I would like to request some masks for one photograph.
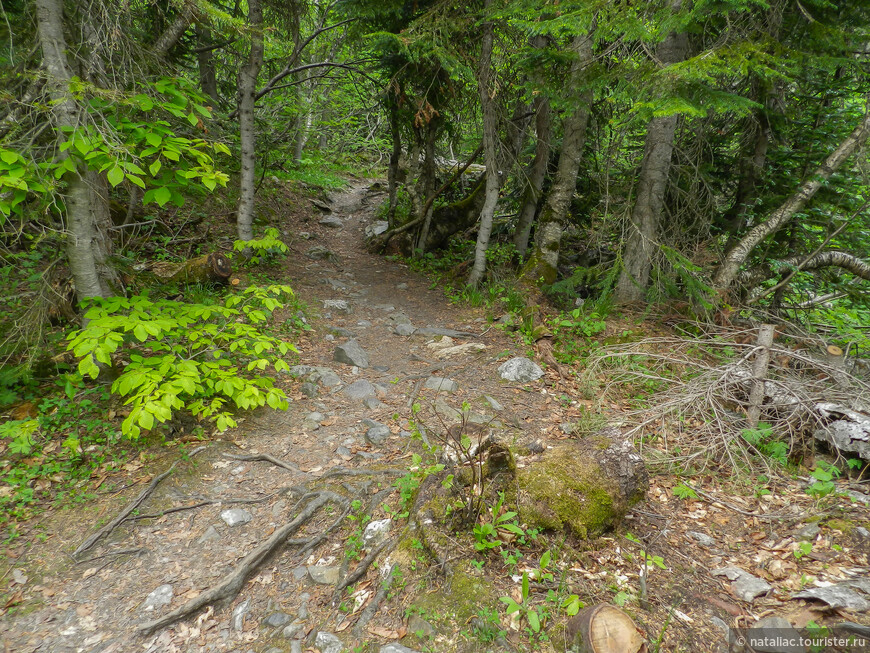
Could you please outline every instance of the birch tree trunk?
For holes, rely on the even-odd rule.
[[[670,170],[674,138],[679,116],[674,115],[653,118],[648,124],[643,159],[638,179],[636,200],[633,209],[628,233],[623,248],[623,267],[616,288],[614,298],[617,303],[630,303],[643,301],[651,274],[653,254],[657,248],[668,176]],[[688,49],[687,35],[671,32],[657,48],[656,55],[663,65],[667,66],[684,60]],[[677,0],[672,6],[675,12],[679,10],[682,0]]]
[[[563,141],[555,177],[538,220],[533,250],[521,273],[521,278],[531,284],[552,284],[556,279],[562,235],[565,221],[574,192],[585,143],[590,106],[593,98],[592,91],[584,88],[584,69],[592,61],[593,27],[588,34],[575,37],[572,47],[577,57],[572,67],[569,82],[569,89],[578,95],[575,108],[563,121]]]
[[[107,235],[102,229],[108,214],[108,199],[104,181],[97,172],[78,170],[64,174],[66,217],[66,249],[71,272],[75,283],[77,296],[80,301],[88,297],[109,296],[111,292],[107,270],[109,253]],[[56,129],[58,145],[64,143],[67,137],[61,128],[76,128],[82,122],[81,109],[69,91],[71,75],[66,55],[67,45],[64,35],[62,0],[36,0],[37,23],[49,93],[52,99],[52,118]],[[57,152],[60,159],[68,157],[68,152]]]
[[[264,52],[263,19],[261,0],[248,0],[248,25],[251,32],[251,45],[247,64],[239,72],[239,123],[241,158],[240,191],[237,219],[237,232],[240,240],[249,241],[253,239],[253,228],[255,192],[255,160],[256,156],[255,101],[257,79],[263,62]]]
[[[789,222],[809,201],[831,176],[835,171],[839,169],[870,136],[870,95],[868,95],[865,114],[860,123],[849,135],[801,185],[795,193],[791,196],[764,221],[753,228],[727,253],[713,280],[715,288],[720,292],[726,292],[735,280],[742,265],[751,253],[765,238],[774,233]]]
[[[540,96],[535,101],[535,119],[536,147],[534,159],[527,173],[527,179],[517,225],[513,240],[515,246],[520,255],[524,256],[527,250],[530,234],[539,203],[549,161],[550,150],[551,128],[550,106],[547,98]]]
[[[399,166],[402,149],[402,144],[398,111],[398,99],[391,97],[388,100],[389,104],[390,130],[392,146],[388,170],[388,181],[389,205],[387,216],[389,228],[393,228],[395,221],[395,215],[397,206],[398,194],[398,184]]]
[[[492,228],[493,217],[498,200],[500,185],[498,165],[498,121],[494,100],[491,94],[493,85],[492,56],[494,37],[494,23],[488,20],[483,27],[478,77],[483,125],[484,160],[486,168],[484,204],[480,214],[480,221],[475,251],[474,263],[468,279],[468,285],[476,286],[482,281],[486,268],[486,253]],[[484,2],[484,12],[488,9],[491,0]]]

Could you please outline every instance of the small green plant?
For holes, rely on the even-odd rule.
[[[438,473],[444,469],[444,465],[440,463],[425,465],[422,458],[419,454],[413,453],[412,461],[408,472],[393,483],[400,493],[400,505],[394,509],[387,504],[383,504],[384,510],[395,520],[407,518],[415,494],[420,485],[428,476]]]
[[[806,493],[817,498],[823,497],[833,493],[836,488],[834,480],[840,476],[840,470],[832,464],[823,461],[819,461],[813,470],[810,475],[815,480],[806,488]]]
[[[650,555],[646,550],[642,549],[640,552],[645,564],[649,568],[654,566],[666,571],[667,568],[662,557],[660,556]],[[641,545],[642,543],[637,537],[630,533],[626,533],[625,538],[636,544]]]
[[[513,511],[507,511],[503,509],[504,493],[500,491],[498,500],[490,511],[490,519],[474,526],[473,531],[475,542],[475,550],[480,551],[486,551],[500,546],[506,541],[510,541],[515,538],[505,535],[522,536],[526,533],[516,522],[517,513]]]
[[[756,428],[744,429],[741,433],[741,437],[762,455],[772,460],[780,466],[785,466],[788,461],[788,447],[787,443],[776,439],[771,425],[761,421]]]
[[[234,252],[248,252],[252,255],[248,260],[249,265],[255,265],[261,262],[270,262],[279,255],[285,255],[289,250],[288,246],[279,238],[280,234],[276,228],[267,228],[262,238],[248,241],[236,240],[233,245]]]
[[[680,483],[680,484],[673,488],[673,494],[677,497],[684,500],[689,499],[697,499],[698,496],[694,489],[684,483]]]
[[[126,398],[125,404],[131,407],[121,426],[122,434],[132,439],[172,417],[174,411],[185,408],[198,417],[214,421],[219,431],[237,425],[226,405],[230,401],[239,409],[249,409],[267,405],[276,410],[287,409],[286,396],[270,377],[256,375],[270,367],[276,372],[290,370],[283,356],[296,349],[293,345],[265,334],[260,328],[271,312],[284,306],[278,299],[294,294],[288,286],[252,287],[240,295],[231,295],[221,305],[190,304],[166,300],[152,301],[145,296],[95,298],[85,316],[87,327],[69,334],[69,348],[79,360],[78,373],[83,377],[98,378],[101,366],[120,365],[123,370],[111,385],[112,392]]]
[[[529,582],[529,573],[523,573],[521,584],[521,602],[517,602],[511,597],[506,596],[500,597],[500,600],[507,605],[507,615],[518,613],[520,619],[525,619],[530,630],[535,634],[540,633],[543,626],[545,625],[542,612],[539,608],[533,607],[529,604],[530,589]]]
[[[798,544],[798,548],[792,552],[794,556],[798,560],[807,555],[811,553],[813,549],[813,544],[807,541],[803,541]]]

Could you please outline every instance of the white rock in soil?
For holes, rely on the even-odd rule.
[[[340,569],[338,566],[325,566],[313,565],[308,567],[308,573],[312,581],[321,585],[334,585],[338,582],[338,578]]]
[[[230,623],[231,629],[240,632],[244,630],[244,625],[246,616],[250,609],[251,599],[248,598],[233,609]]]
[[[148,595],[142,605],[140,610],[147,612],[171,603],[173,596],[173,587],[169,584],[165,584],[158,587],[150,593]]]
[[[544,372],[539,366],[528,358],[520,357],[514,357],[499,366],[498,371],[501,378],[513,382],[527,383],[537,380],[543,376]]]
[[[342,642],[337,636],[331,633],[321,631],[317,633],[315,640],[315,647],[319,649],[323,653],[341,653],[345,650]]]
[[[252,520],[252,514],[246,510],[238,508],[234,508],[232,509],[225,510],[220,513],[221,518],[228,526],[232,527],[245,524]]]
[[[760,595],[765,594],[772,589],[771,585],[765,581],[743,570],[733,566],[722,568],[710,572],[715,576],[724,576],[733,582],[732,589],[736,597],[747,602],[751,602]]]
[[[383,519],[370,522],[366,527],[363,533],[362,539],[367,548],[373,548],[378,546],[385,540],[391,529],[392,519]]]
[[[351,305],[345,300],[341,299],[323,300],[323,307],[327,310],[340,312],[348,314],[352,312]]]
[[[366,227],[364,231],[366,238],[371,238],[375,236],[379,235],[388,230],[389,224],[387,221],[376,221]]]

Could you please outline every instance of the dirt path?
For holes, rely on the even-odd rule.
[[[3,618],[1,639],[8,651],[81,651],[105,653],[121,651],[300,651],[314,644],[329,651],[329,640],[316,641],[318,630],[340,632],[343,616],[331,602],[331,589],[307,565],[318,566],[326,576],[343,573],[348,530],[341,527],[302,556],[297,545],[285,547],[253,573],[229,606],[198,611],[195,616],[144,637],[135,629],[207,591],[263,541],[298,515],[297,499],[330,468],[375,465],[408,469],[407,417],[411,398],[434,399],[435,392],[421,387],[432,372],[456,382],[457,391],[442,394],[445,403],[458,408],[464,400],[491,416],[494,408],[481,398],[487,394],[503,409],[498,416],[519,438],[534,439],[555,425],[547,423],[540,396],[501,383],[495,370],[507,352],[523,353],[511,339],[487,325],[478,312],[452,305],[425,279],[397,263],[366,253],[362,234],[382,196],[369,190],[369,183],[357,182],[331,198],[336,228],[313,222],[282,225],[293,237],[293,251],[287,266],[287,280],[312,310],[314,331],[300,341],[300,364],[321,370],[296,369],[302,378],[280,380],[293,400],[288,412],[261,411],[247,417],[238,428],[179,465],[120,527],[74,562],[69,555],[98,526],[110,521],[146,486],[150,476],[167,469],[172,459],[130,474],[140,481],[120,496],[99,500],[92,506],[49,522],[46,545],[32,548],[16,565],[29,576],[18,586],[20,604]],[[440,361],[427,343],[440,328],[481,335],[456,337],[455,345],[473,341],[487,347],[482,352],[459,354]],[[374,476],[332,481],[365,501],[390,485],[393,477]],[[321,533],[341,515],[342,505],[327,504],[292,537],[303,541]],[[362,369],[333,360],[334,347],[353,337],[368,355],[370,366]],[[266,454],[288,462],[293,472],[267,462],[234,460],[226,456]],[[315,260],[306,255],[313,246],[328,247],[338,259]],[[385,427],[372,434],[363,420],[372,420]],[[410,336],[397,335],[410,324],[419,330]],[[360,390],[363,398],[348,396],[348,387]],[[230,516],[245,522],[230,527]],[[375,507],[374,520],[385,516]],[[310,240],[298,235],[307,230]]]

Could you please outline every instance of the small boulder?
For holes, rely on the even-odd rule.
[[[416,330],[411,324],[397,324],[394,329],[394,330],[397,335],[405,337],[413,335]]]
[[[307,567],[309,576],[314,583],[321,585],[335,585],[338,581],[340,567],[336,566],[326,566],[312,565]]]
[[[386,221],[377,221],[365,227],[364,233],[366,238],[372,238],[381,234],[385,232],[389,227],[389,223]]]
[[[514,357],[504,363],[498,368],[498,372],[501,378],[513,382],[528,383],[540,379],[544,373],[542,369],[535,363],[528,358],[520,357]]]
[[[345,649],[343,644],[339,638],[335,635],[324,631],[317,632],[315,639],[315,647],[319,649],[321,653],[342,653]]]
[[[319,224],[327,227],[334,228],[343,228],[343,222],[338,218],[332,215],[328,215],[319,220]]]
[[[352,312],[350,304],[346,300],[340,299],[323,300],[323,308],[328,311],[334,311],[347,314]]]
[[[771,585],[765,581],[735,566],[731,566],[711,571],[712,576],[724,576],[732,582],[732,590],[735,596],[744,601],[751,602],[759,596],[765,594],[772,589]]]
[[[385,540],[391,529],[392,519],[383,519],[370,522],[366,527],[363,533],[362,539],[366,547],[370,549],[378,546]]]
[[[368,398],[372,398],[376,396],[376,388],[371,382],[365,379],[360,379],[345,387],[342,392],[351,399],[358,400],[363,400]]]
[[[221,518],[228,526],[232,527],[249,523],[253,518],[251,513],[246,510],[238,508],[234,508],[232,509],[225,510],[220,513]]]
[[[277,612],[268,616],[262,623],[263,625],[275,628],[284,626],[294,619],[291,615],[283,612]]]
[[[140,609],[145,612],[153,611],[157,608],[170,604],[173,597],[173,587],[169,584],[165,584],[158,587],[148,594]]]
[[[458,391],[458,384],[454,381],[450,379],[435,376],[431,376],[425,380],[424,388],[451,393]]]
[[[352,339],[343,344],[336,347],[333,357],[334,360],[341,363],[362,368],[369,368],[369,359],[367,354],[357,341]]]

